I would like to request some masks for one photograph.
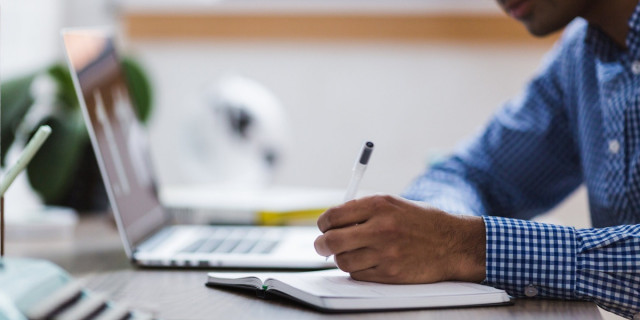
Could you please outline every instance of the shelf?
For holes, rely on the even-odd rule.
[[[123,18],[126,34],[133,39],[196,39],[293,40],[406,41],[467,41],[540,44],[547,46],[557,39],[557,36],[541,39],[535,39],[518,23],[499,13],[440,13],[436,14],[424,13],[309,13],[287,12],[283,13],[271,12],[264,13],[250,12],[184,12],[172,13],[161,11],[153,12],[131,11],[125,13]]]

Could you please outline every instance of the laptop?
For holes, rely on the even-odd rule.
[[[108,29],[69,29],[62,32],[68,64],[89,134],[125,251],[135,265],[153,267],[204,267],[308,269],[332,268],[335,264],[318,255],[314,249],[313,242],[320,233],[315,227],[218,226],[214,225],[172,225],[170,216],[160,202],[151,163],[146,132],[135,114],[114,42],[113,30]]]

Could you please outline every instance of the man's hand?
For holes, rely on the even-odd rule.
[[[403,199],[391,196],[373,196],[350,201],[342,205],[331,208],[321,215],[317,223],[319,228],[324,234],[318,237],[315,242],[316,251],[323,256],[334,254],[336,263],[340,269],[351,274],[352,279],[388,283],[428,283],[451,280],[479,282],[485,279],[485,227],[482,218],[478,217],[452,215],[437,209],[422,207]]]

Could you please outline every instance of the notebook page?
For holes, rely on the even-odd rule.
[[[279,273],[260,273],[238,272],[209,272],[208,275],[208,283],[215,284],[238,285],[247,285],[259,288],[261,287],[265,280],[271,277],[276,277]]]
[[[275,279],[289,286],[316,296],[342,298],[361,298],[394,297],[415,297],[446,296],[477,295],[497,293],[503,293],[503,291],[498,289],[473,283],[459,282],[444,282],[429,284],[396,285],[357,281],[350,278],[349,274],[336,269],[323,271],[294,273],[287,273],[275,275]],[[278,287],[278,283],[274,283],[273,287]]]

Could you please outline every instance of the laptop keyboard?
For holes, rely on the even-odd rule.
[[[268,254],[277,246],[283,235],[283,230],[272,229],[266,230],[263,228],[213,228],[208,234],[193,241],[178,252],[185,253],[192,253],[245,254]]]

